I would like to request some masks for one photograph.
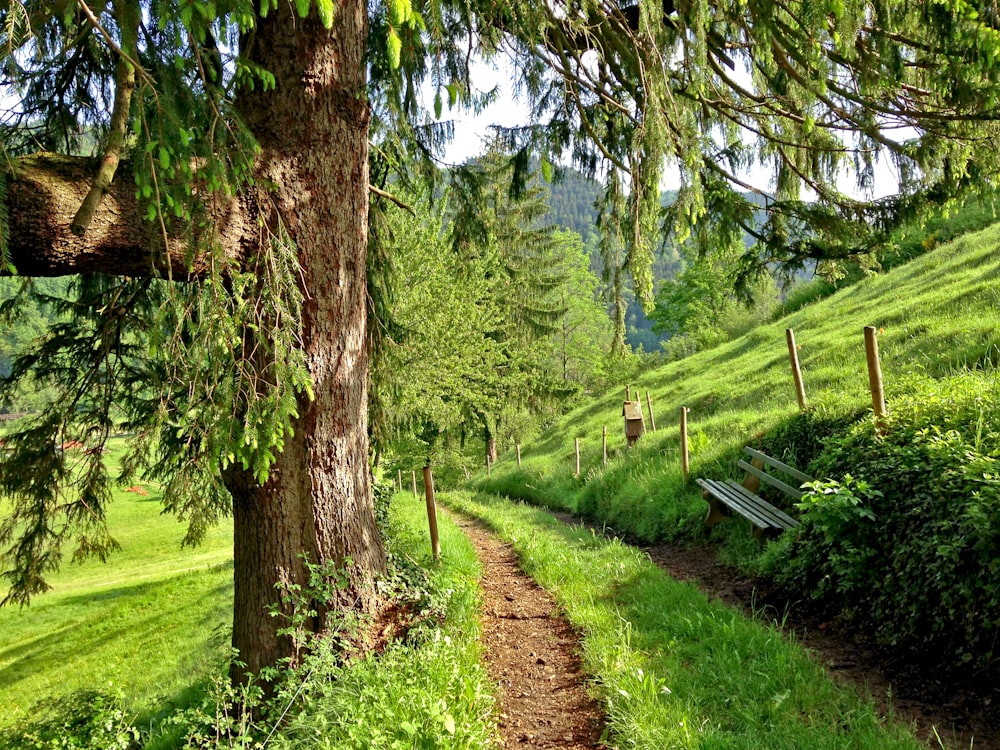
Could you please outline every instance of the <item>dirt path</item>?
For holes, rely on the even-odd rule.
[[[862,694],[870,694],[884,712],[913,725],[931,748],[1000,750],[1000,685],[958,683],[915,662],[888,655],[862,633],[848,631],[828,622],[801,602],[790,601],[779,592],[758,589],[754,582],[718,561],[714,548],[706,546],[639,545],[670,577],[694,584],[710,595],[767,622],[778,622],[804,647],[812,652],[839,683],[852,685]],[[457,516],[457,522],[476,547],[484,568],[483,645],[490,675],[499,686],[501,707],[500,726],[504,748],[599,748],[603,722],[600,706],[587,695],[576,652],[578,637],[564,620],[554,615],[554,600],[519,569],[513,548],[490,535],[480,523]],[[580,520],[566,514],[556,514],[565,523],[578,524]]]
[[[456,515],[455,520],[475,546],[483,567],[483,589],[482,640],[487,668],[498,689],[500,709],[499,726],[503,748],[562,748],[568,750],[591,750],[602,747],[603,716],[598,703],[588,695],[577,654],[578,637],[566,621],[557,615],[554,599],[520,570],[512,548],[491,535],[477,522]]]

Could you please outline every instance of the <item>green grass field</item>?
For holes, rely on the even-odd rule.
[[[232,527],[228,522],[210,531],[203,545],[193,549],[180,547],[186,527],[174,518],[160,514],[158,486],[142,485],[142,492],[116,490],[107,521],[122,549],[106,564],[96,560],[65,564],[50,580],[52,590],[35,598],[27,608],[3,607],[0,615],[0,725],[22,719],[34,702],[84,689],[122,690],[137,714],[152,714],[181,698],[202,679],[217,670],[228,651],[232,600]]]

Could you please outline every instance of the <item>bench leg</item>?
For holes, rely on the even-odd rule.
[[[783,530],[771,527],[762,528],[752,524],[751,531],[753,537],[758,543],[762,545],[766,542],[777,538]]]
[[[708,511],[704,522],[706,526],[710,528],[725,518],[728,514],[726,507],[711,493],[704,489],[702,494],[703,498],[708,504]]]

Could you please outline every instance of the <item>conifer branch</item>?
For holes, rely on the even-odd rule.
[[[132,7],[129,0],[116,0],[114,6],[121,31],[122,45],[128,52],[121,51],[117,62],[114,103],[111,118],[107,145],[90,189],[71,223],[71,231],[81,237],[90,225],[94,215],[113,179],[121,159],[128,128],[129,114],[136,83],[137,67],[131,60],[137,57],[139,16],[136,8]]]

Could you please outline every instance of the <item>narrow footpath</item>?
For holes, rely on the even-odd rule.
[[[483,569],[482,589],[483,593],[482,638],[485,661],[493,682],[498,686],[500,739],[503,748],[559,748],[569,750],[591,750],[602,747],[603,717],[599,704],[589,695],[578,655],[578,636],[558,612],[553,597],[521,571],[511,546],[495,538],[478,522],[456,515],[455,520],[477,550]]]

